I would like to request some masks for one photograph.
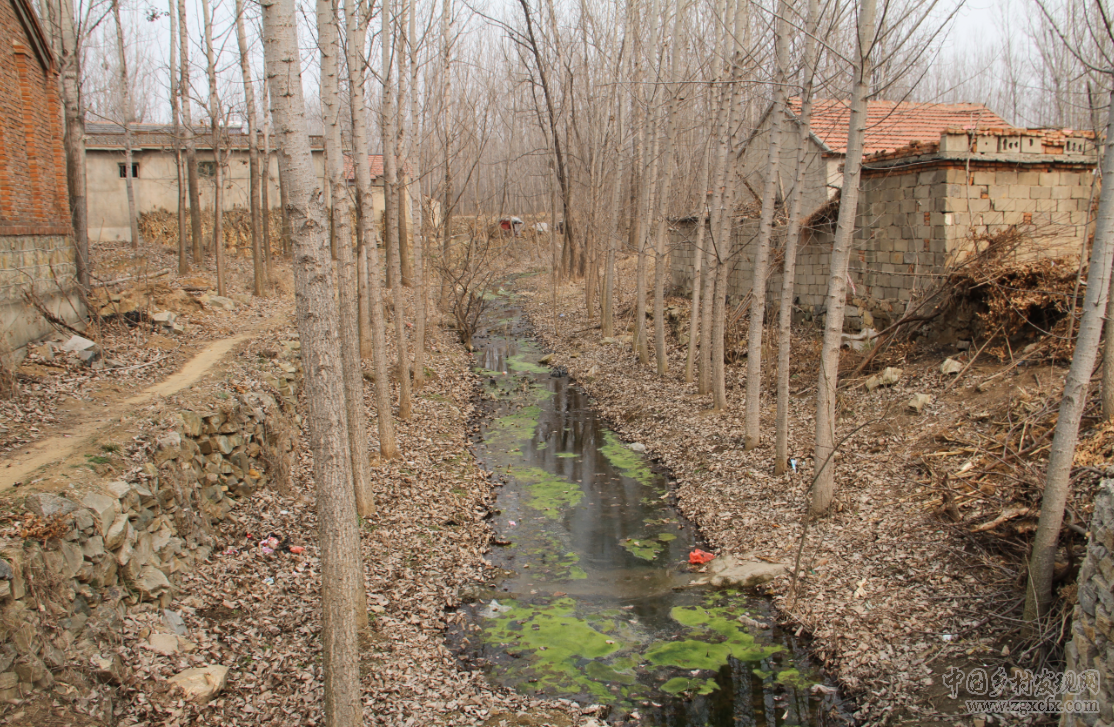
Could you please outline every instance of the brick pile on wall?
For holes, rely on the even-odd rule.
[[[143,444],[147,460],[131,478],[103,483],[102,490],[70,498],[41,492],[23,498],[23,519],[49,524],[52,535],[42,539],[0,538],[0,699],[26,698],[54,686],[57,677],[65,682],[67,670],[93,675],[108,687],[126,682],[130,670],[111,649],[129,608],[143,603],[170,609],[181,574],[210,557],[212,522],[222,520],[260,487],[288,477],[294,434],[300,421],[295,409],[301,375],[296,343],[288,344],[272,373],[259,376],[257,389],[241,393],[218,392],[204,408],[179,411],[173,427],[149,437]]]
[[[1100,710],[1098,714],[1084,714],[1062,713],[1060,724],[1064,727],[1089,727],[1114,725],[1114,480],[1104,480],[1095,497],[1087,553],[1078,576],[1078,601],[1073,614],[1072,638],[1065,650],[1065,671],[1080,674],[1089,670],[1097,670],[1099,675],[1099,693],[1065,693],[1065,699],[1098,700]]]

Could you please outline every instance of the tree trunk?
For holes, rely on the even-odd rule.
[[[192,121],[188,26],[185,0],[178,0],[180,63],[180,79],[179,84],[181,103],[183,137],[186,159],[186,176],[188,183],[189,208],[190,218],[193,264],[200,266],[202,262],[202,226],[200,202],[200,191]]]
[[[265,281],[270,284],[272,267],[271,252],[271,209],[269,188],[270,182],[270,161],[271,157],[270,140],[270,123],[268,111],[268,104],[269,90],[268,83],[264,79],[263,92],[264,115],[263,126],[263,148],[260,169],[260,188],[261,204],[263,260]]]
[[[785,114],[788,53],[788,39],[784,15],[788,10],[786,3],[782,0],[780,14],[776,21],[775,42],[776,67],[774,85],[774,107],[772,112],[768,145],[768,162],[761,203],[759,229],[754,258],[748,337],[748,357],[747,361],[744,446],[747,451],[759,446],[761,435],[762,350],[765,318],[769,253],[773,229],[773,221],[776,204],[781,153],[781,140]]]
[[[119,0],[113,0],[112,9],[115,22],[120,68],[120,77],[123,108],[121,114],[124,133],[125,157],[125,181],[132,249],[138,254],[139,244],[138,224],[134,188],[133,152],[131,130],[131,106],[130,91],[123,31],[120,17]]]
[[[668,206],[671,200],[674,171],[674,143],[677,107],[685,102],[679,84],[681,75],[680,58],[683,43],[681,37],[681,20],[687,7],[678,0],[672,31],[672,54],[665,137],[664,161],[665,165],[657,205],[657,223],[655,251],[654,298],[655,333],[655,350],[658,376],[664,376],[668,369],[665,341],[664,308],[664,283],[667,272],[667,244],[668,226],[667,222]]]
[[[686,383],[692,383],[694,379],[694,366],[696,362],[697,340],[702,331],[701,318],[702,305],[703,265],[705,241],[705,229],[707,189],[709,180],[709,167],[710,143],[705,143],[699,176],[699,199],[697,211],[697,236],[694,243],[693,257],[692,300],[690,308],[690,316],[687,353],[684,377]]]
[[[381,456],[386,460],[400,457],[390,400],[390,381],[386,349],[377,230],[378,226],[372,216],[372,194],[369,155],[365,65],[362,51],[369,18],[360,19],[357,3],[346,3],[347,16],[346,21],[350,103],[353,122],[353,154],[355,159],[356,189],[363,212],[359,219],[365,242],[361,263],[366,265],[366,281],[371,334],[370,338],[375,382],[376,405]]]
[[[357,271],[352,242],[352,219],[344,167],[341,127],[338,69],[339,43],[335,0],[316,0],[318,39],[321,57],[320,95],[324,118],[327,186],[332,200],[332,225],[336,240],[341,350],[344,378],[350,454],[352,461],[352,475],[358,515],[365,518],[374,514],[376,506],[369,479],[366,425],[363,396],[363,381],[358,346]]]
[[[388,281],[393,280],[394,319],[397,349],[397,362],[399,381],[399,419],[406,420],[411,419],[411,386],[409,356],[405,328],[405,305],[400,267],[398,220],[401,210],[393,209],[397,202],[397,139],[395,129],[394,93],[391,87],[392,69],[392,35],[391,0],[384,0],[382,7],[382,29],[381,40],[383,59],[382,75],[383,85],[382,123],[384,146],[384,205],[385,233],[388,251]]]
[[[235,23],[249,131],[249,200],[251,224],[253,267],[253,295],[262,297],[264,290],[264,266],[262,250],[259,171],[259,154],[257,134],[256,112],[253,82],[251,77],[250,60],[244,24],[244,0],[236,0]]]
[[[1042,496],[1040,515],[1029,562],[1024,618],[1030,625],[1048,614],[1052,601],[1053,572],[1065,506],[1071,490],[1070,474],[1078,438],[1079,425],[1086,405],[1090,381],[1098,353],[1109,293],[1111,268],[1114,249],[1114,191],[1111,184],[1104,184],[1101,191],[1080,327],[1071,366],[1067,375],[1046,471],[1046,482]],[[1102,179],[1114,180],[1114,91],[1108,109],[1109,116],[1102,167]]]
[[[361,551],[354,494],[351,484],[351,460],[345,450],[348,438],[346,413],[342,404],[346,395],[341,361],[335,279],[328,253],[328,223],[321,190],[317,186],[310,148],[302,92],[293,0],[276,0],[263,6],[265,65],[273,87],[272,101],[283,177],[287,182],[296,256],[293,268],[297,297],[296,311],[304,365],[310,439],[313,461],[321,560],[322,623],[325,717],[328,727],[352,727],[363,724],[360,681],[357,613],[367,608],[357,600],[363,580]]]
[[[170,38],[169,50],[170,60],[169,71],[172,124],[174,131],[174,142],[176,177],[178,194],[177,206],[178,242],[178,275],[184,275],[189,272],[186,217],[188,202],[186,194],[185,173],[181,141],[179,90],[177,54],[177,8],[175,0],[169,0]]]
[[[426,331],[426,313],[427,291],[424,273],[421,195],[421,155],[415,142],[420,109],[418,101],[417,24],[414,0],[409,0],[408,19],[408,68],[410,79],[410,126],[406,145],[407,155],[412,161],[413,177],[410,181],[413,186],[411,200],[416,196],[418,205],[411,204],[411,224],[413,247],[414,315],[415,322],[414,371],[414,387],[419,388],[425,384],[424,354]]]
[[[76,271],[79,284],[88,291],[90,284],[91,262],[89,252],[88,227],[88,210],[86,192],[85,132],[84,115],[81,107],[80,90],[81,69],[74,20],[74,10],[71,0],[60,0],[60,18],[61,78],[62,96],[65,120],[65,132],[64,139],[69,197],[74,233]]]
[[[798,240],[803,225],[801,189],[803,182],[810,131],[813,85],[817,64],[817,50],[816,33],[819,16],[819,0],[808,0],[808,12],[804,32],[804,81],[801,95],[802,106],[796,138],[796,160],[790,197],[787,201],[788,222],[784,249],[783,278],[779,314],[777,404],[775,430],[775,475],[785,474],[788,464],[788,421],[792,312],[795,295],[795,262]],[[789,58],[783,53],[779,58],[779,73],[785,75],[784,64]],[[787,13],[783,3],[782,17]]]
[[[836,232],[831,251],[825,323],[818,385],[814,465],[817,472],[811,491],[810,511],[812,515],[822,514],[829,508],[835,493],[835,468],[827,461],[835,454],[835,408],[838,380],[838,365],[844,315],[848,269],[856,223],[867,109],[866,98],[872,72],[870,52],[875,40],[876,0],[862,0],[859,10],[858,27],[858,52],[855,62],[847,147]]]
[[[214,166],[214,218],[212,244],[214,252],[218,295],[225,296],[224,251],[222,228],[223,216],[223,166],[220,145],[220,107],[217,92],[216,65],[212,39],[212,19],[209,0],[202,0],[203,19],[206,49],[207,71],[209,86],[209,110],[211,126],[212,146],[215,161]]]

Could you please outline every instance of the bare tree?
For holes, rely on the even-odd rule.
[[[367,64],[363,56],[363,51],[370,14],[360,15],[360,5],[355,2],[346,2],[346,25],[350,107],[353,124],[353,149],[357,194],[359,201],[359,223],[362,229],[361,276],[365,278],[370,335],[365,336],[370,343],[376,387],[376,405],[381,457],[388,459],[400,457],[390,400],[390,385],[385,342],[385,326],[383,313],[377,227],[371,213],[372,201],[366,95]]]
[[[223,231],[223,161],[221,151],[221,119],[220,102],[217,90],[217,72],[213,41],[212,17],[209,0],[202,0],[203,17],[209,91],[209,109],[214,166],[214,216],[212,244],[214,251],[218,295],[222,296],[226,295],[225,282]]]
[[[175,163],[177,182],[178,264],[178,275],[186,275],[189,271],[186,218],[188,203],[186,188],[185,169],[181,139],[180,91],[177,60],[178,12],[175,0],[169,0],[170,37],[171,41],[169,45],[170,59],[169,75],[172,124],[174,132]]]
[[[186,173],[188,184],[193,263],[200,266],[202,262],[202,225],[200,203],[200,191],[191,107],[191,74],[190,70],[188,28],[185,0],[177,0],[179,26],[180,60],[181,61],[179,89],[182,119],[183,141],[186,158]]]
[[[120,17],[119,0],[113,0],[112,7],[116,30],[121,88],[123,102],[121,116],[124,133],[125,159],[124,173],[132,248],[137,252],[139,248],[139,234],[133,181],[135,176],[134,169],[130,112],[131,108],[130,97],[130,87],[127,67],[123,28]]]
[[[354,727],[364,722],[361,702],[357,613],[367,609],[358,599],[363,581],[362,562],[350,458],[345,450],[349,439],[345,407],[346,394],[339,345],[339,313],[335,296],[336,286],[328,250],[328,220],[321,189],[317,187],[307,132],[293,0],[276,0],[263,6],[264,53],[278,140],[281,174],[286,181],[295,252],[294,276],[297,293],[296,311],[305,368],[310,441],[313,457],[321,558],[323,664],[325,681],[325,719],[329,727]]]
[[[810,133],[813,87],[818,55],[817,31],[819,18],[819,0],[808,0],[808,9],[803,31],[804,47],[803,79],[801,97],[802,107],[797,122],[795,143],[796,157],[790,194],[787,204],[788,222],[784,246],[782,287],[779,314],[777,387],[777,408],[775,424],[775,474],[780,475],[786,471],[788,463],[788,419],[792,312],[795,295],[795,264],[798,240],[803,226],[802,211],[802,190]],[[788,60],[783,52],[778,51],[779,75],[786,76],[784,63]],[[783,2],[779,23],[784,24],[784,17],[788,10]],[[781,113],[786,112],[783,99]],[[783,24],[780,33],[785,33]]]
[[[345,398],[352,472],[357,511],[361,517],[368,517],[375,512],[375,503],[369,480],[366,426],[363,398],[363,379],[360,365],[357,300],[357,273],[353,250],[351,210],[344,170],[344,158],[342,146],[339,81],[339,44],[335,0],[317,0],[317,25],[321,62],[320,94],[325,124],[326,179],[331,202],[333,233],[335,237],[336,263],[339,285],[339,302],[341,353],[345,387]]]
[[[876,37],[876,0],[862,0],[858,10],[857,33],[857,49],[854,59],[849,125],[838,219],[831,254],[823,341],[818,385],[814,463],[818,472],[813,482],[810,497],[810,511],[814,516],[826,512],[835,495],[835,468],[827,462],[835,454],[835,409],[839,356],[845,307],[847,277],[856,220],[867,113],[867,96],[872,73],[872,53]]]
[[[80,97],[81,55],[72,0],[59,0],[58,11],[59,18],[57,35],[60,54],[61,87],[65,121],[65,132],[64,139],[69,197],[75,239],[77,276],[79,284],[87,289],[90,284],[90,259],[88,233],[88,214],[85,148],[85,119]]]
[[[411,419],[411,371],[405,327],[405,306],[400,261],[398,218],[403,212],[397,207],[397,149],[395,95],[396,89],[392,87],[392,67],[394,63],[394,39],[391,0],[383,0],[381,41],[383,62],[381,73],[383,85],[382,124],[384,147],[384,224],[388,253],[388,282],[393,281],[394,320],[396,335],[398,375],[399,379],[399,419],[406,420]]]
[[[255,103],[254,86],[251,74],[250,58],[245,29],[244,8],[244,0],[235,0],[235,22],[242,80],[244,87],[244,96],[249,134],[249,201],[251,225],[253,265],[253,295],[263,296],[265,279],[261,232],[261,201],[256,107]]]

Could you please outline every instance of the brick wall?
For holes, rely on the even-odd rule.
[[[963,164],[919,160],[915,163],[865,170],[862,183],[853,256],[849,266],[851,306],[846,313],[846,325],[853,331],[864,325],[883,326],[899,318],[916,291],[926,289],[945,273],[947,266],[971,253],[974,236],[993,235],[1015,226],[1032,236],[1032,244],[1016,254],[1055,256],[1078,253],[1083,237],[1091,191],[1091,174],[1086,164],[1021,164],[982,162]],[[807,316],[821,311],[825,303],[836,212],[833,208],[829,216],[820,218],[802,237],[797,259],[796,292],[798,304]],[[736,254],[727,294],[736,301],[751,289],[753,247],[757,232],[757,220],[736,220],[731,238]],[[674,223],[672,282],[677,289],[690,292],[696,222]],[[776,301],[782,278],[776,270],[768,282],[769,301]]]
[[[57,315],[72,322],[78,319],[83,311],[73,292],[75,264],[65,165],[61,111],[55,67],[30,5],[22,0],[0,1],[0,355],[6,358],[29,341],[51,332],[40,315],[22,299],[25,291],[31,290]]]

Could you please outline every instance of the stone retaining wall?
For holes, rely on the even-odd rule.
[[[0,700],[29,697],[35,690],[50,690],[57,677],[65,682],[67,670],[93,675],[111,685],[125,682],[129,669],[110,649],[129,607],[148,602],[170,611],[180,574],[209,557],[211,550],[211,522],[225,519],[238,502],[273,480],[285,485],[299,418],[295,410],[300,374],[297,342],[289,342],[278,361],[263,364],[274,372],[260,374],[252,391],[218,391],[202,408],[180,411],[172,428],[153,433],[138,444],[147,461],[127,478],[103,483],[103,490],[67,497],[49,493],[28,494],[13,515],[35,536],[0,538]]]
[[[1078,576],[1078,601],[1073,614],[1072,638],[1065,650],[1065,672],[1078,675],[1091,670],[1097,670],[1099,677],[1098,695],[1089,692],[1065,694],[1065,700],[1099,700],[1099,714],[1079,714],[1063,713],[1060,721],[1061,727],[1108,727],[1114,724],[1114,480],[1104,480],[1096,495],[1087,552]]]

